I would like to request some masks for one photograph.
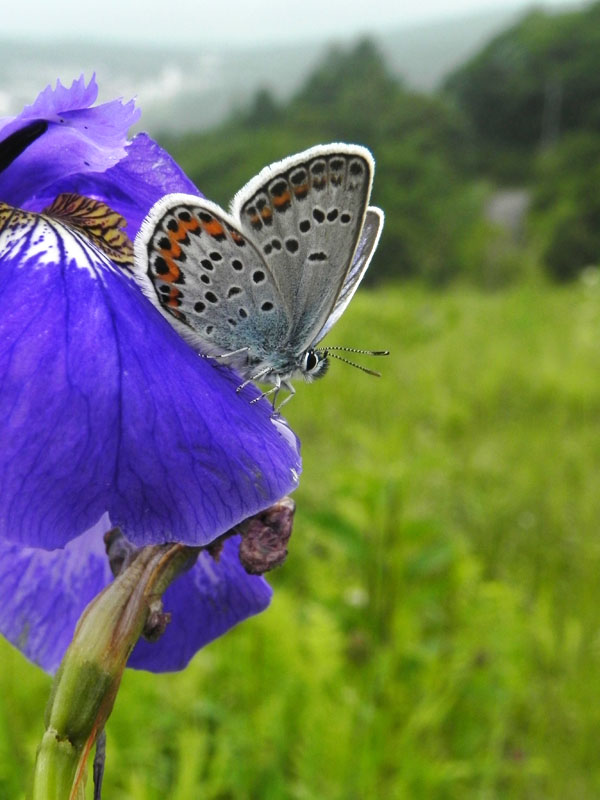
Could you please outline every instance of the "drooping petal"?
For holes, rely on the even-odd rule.
[[[106,511],[135,545],[169,541],[204,545],[245,518],[277,501],[297,485],[300,462],[295,437],[272,417],[268,402],[248,403],[258,393],[252,386],[237,395],[238,378],[230,371],[196,355],[131,282],[79,234],[45,218],[14,211],[0,219],[0,418],[4,421],[0,455],[0,538],[49,549],[60,547],[86,530]]]
[[[127,145],[125,156],[120,162],[103,173],[74,174],[56,181],[25,204],[29,210],[42,211],[53,202],[54,198],[63,193],[72,192],[103,201],[127,220],[126,232],[133,242],[143,220],[154,203],[164,195],[173,192],[191,193],[202,196],[191,180],[185,174],[167,152],[146,134],[140,133]]]
[[[128,667],[158,672],[182,670],[198,650],[224,633],[239,622],[265,609],[268,605],[273,591],[262,577],[247,575],[238,558],[240,536],[227,539],[217,562],[204,550],[192,569],[178,578],[167,590],[163,598],[164,611],[172,613],[171,620],[162,636],[155,642],[149,642],[144,639],[139,640],[128,662]]]
[[[77,621],[86,606],[112,579],[101,536],[111,525],[106,515],[94,526],[61,550],[47,551],[0,541],[0,632],[32,661],[51,673],[56,671],[73,635]],[[173,615],[162,638],[152,643],[141,640],[132,653],[128,666],[158,672],[182,669],[198,650],[239,622],[267,607],[272,592],[264,579],[246,575],[237,557],[238,539],[229,539],[217,563],[206,553],[202,553],[194,567],[175,581],[164,595],[164,608]]]
[[[102,173],[117,164],[126,154],[127,131],[140,115],[133,101],[126,103],[116,100],[90,108],[97,96],[97,86],[93,77],[87,86],[82,76],[67,89],[58,82],[53,90],[50,86],[40,94],[34,103],[15,118],[0,122],[0,142],[37,119],[48,122],[46,131],[29,145],[25,151],[0,173],[0,201],[23,207],[51,184],[70,175],[90,173]]]
[[[78,619],[86,605],[97,595],[112,578],[103,546],[102,533],[110,526],[106,516],[96,526],[73,541],[64,549],[49,551],[19,545],[0,540],[0,633],[32,661],[50,673],[56,670],[72,637]]]

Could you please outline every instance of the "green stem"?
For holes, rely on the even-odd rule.
[[[96,739],[110,715],[126,663],[132,650],[143,631],[151,611],[170,583],[197,558],[198,549],[177,544],[151,546],[141,549],[130,566],[97,596],[84,611],[78,623],[74,636],[54,680],[51,696],[46,711],[46,729],[37,753],[31,800],[83,800],[87,759]]]

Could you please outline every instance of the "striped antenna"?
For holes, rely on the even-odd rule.
[[[318,348],[314,348],[314,352],[327,354],[329,351],[334,350],[374,356],[390,355],[390,350],[382,350],[374,351],[341,346],[327,346],[329,347]]]
[[[365,367],[340,356],[325,351],[326,354],[332,358],[334,358],[356,368],[357,368],[366,373],[377,377],[381,377],[381,373],[374,370],[369,369]],[[368,353],[374,355],[386,355],[387,352],[379,352]],[[360,352],[368,352],[366,351],[357,351]]]

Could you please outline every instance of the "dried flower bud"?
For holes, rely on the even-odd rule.
[[[117,576],[130,564],[138,550],[135,546],[128,541],[118,527],[115,527],[105,533],[103,538],[105,544],[105,548],[109,563],[113,576]]]
[[[281,565],[287,557],[287,545],[292,532],[295,503],[291,498],[285,497],[279,502],[245,522],[241,529],[242,537],[239,553],[240,560],[245,570],[250,574],[261,574]]]
[[[171,620],[171,612],[164,612],[163,607],[162,598],[155,598],[149,605],[149,610],[148,617],[144,626],[142,634],[146,640],[153,642],[158,640],[162,636],[165,631],[167,626]]]

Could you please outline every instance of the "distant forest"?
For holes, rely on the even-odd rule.
[[[340,141],[361,143],[372,149],[377,165],[373,202],[386,210],[386,226],[369,281],[415,278],[436,286],[459,278],[492,288],[521,278],[540,265],[554,280],[571,280],[583,269],[600,261],[600,8],[600,1],[580,11],[555,14],[538,11],[529,13],[452,74],[435,95],[412,92],[392,76],[375,44],[366,38],[348,49],[333,48],[288,103],[279,104],[267,90],[258,91],[249,106],[212,131],[162,140],[206,196],[226,206],[234,193],[266,164],[317,143]],[[518,233],[494,220],[488,209],[498,193],[513,186],[527,194],[529,211]]]

